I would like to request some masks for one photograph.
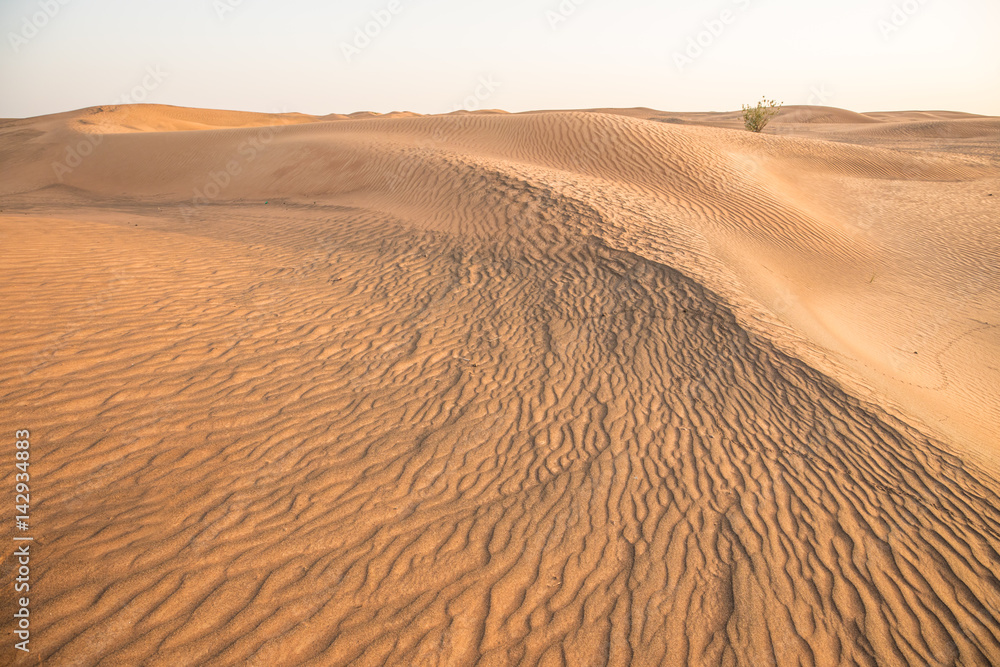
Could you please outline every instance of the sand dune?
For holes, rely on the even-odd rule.
[[[985,665],[1000,662],[1000,235],[1000,119],[936,112],[858,114],[831,108],[790,108],[764,137],[737,130],[738,114],[682,114],[643,109],[539,113],[282,115],[132,105],[0,122],[0,240],[12,260],[2,264],[2,429],[32,429],[38,569],[33,565],[33,626],[40,656],[50,664],[244,664]]]
[[[924,153],[930,151],[970,154],[989,161],[995,166],[1000,165],[996,148],[1000,138],[1000,119],[964,113],[939,111],[885,112],[859,113],[828,107],[790,106],[784,108],[766,131],[771,134],[805,137]],[[732,129],[743,129],[741,112],[674,113],[642,108],[631,109],[601,109],[592,111],[673,124],[690,124]]]

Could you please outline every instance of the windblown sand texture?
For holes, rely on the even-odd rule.
[[[788,107],[763,136],[740,130],[738,114],[675,114],[644,109],[504,114],[303,116],[124,105],[0,123],[0,396],[0,432],[11,461],[15,428],[32,432],[32,655],[16,655],[6,639],[0,662],[55,665],[989,665],[1000,658],[1000,119],[941,112],[863,114],[817,107]],[[91,146],[78,162],[66,151]]]

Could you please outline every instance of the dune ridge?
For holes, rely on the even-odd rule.
[[[41,486],[37,629],[53,664],[645,664],[980,665],[1000,660],[1000,451],[997,225],[1000,170],[976,140],[991,137],[1000,119],[795,109],[772,136],[752,136],[691,115],[639,110],[334,118],[135,106],[5,122],[0,128],[0,240],[22,261],[3,265],[3,428],[31,428],[50,446],[35,468]],[[100,135],[77,166],[67,165],[67,150]]]

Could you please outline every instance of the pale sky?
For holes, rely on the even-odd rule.
[[[1000,116],[1000,0],[725,0],[705,1],[657,0],[0,0],[0,117],[24,117],[125,101],[260,111],[296,111],[314,114],[404,110],[435,114],[461,108],[541,109],[645,106],[674,111],[727,111],[766,96],[788,104],[824,104],[858,111],[944,109]]]

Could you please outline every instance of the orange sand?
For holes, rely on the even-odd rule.
[[[871,113],[812,107],[787,107],[763,136],[741,131],[738,114],[681,114],[642,109],[508,114],[272,115],[139,105],[0,122],[0,358],[1,430],[11,462],[15,428],[32,432],[32,654],[0,646],[0,663],[65,665],[986,665],[1000,658],[1000,119],[945,112]],[[14,608],[10,587],[0,609],[8,620]]]

